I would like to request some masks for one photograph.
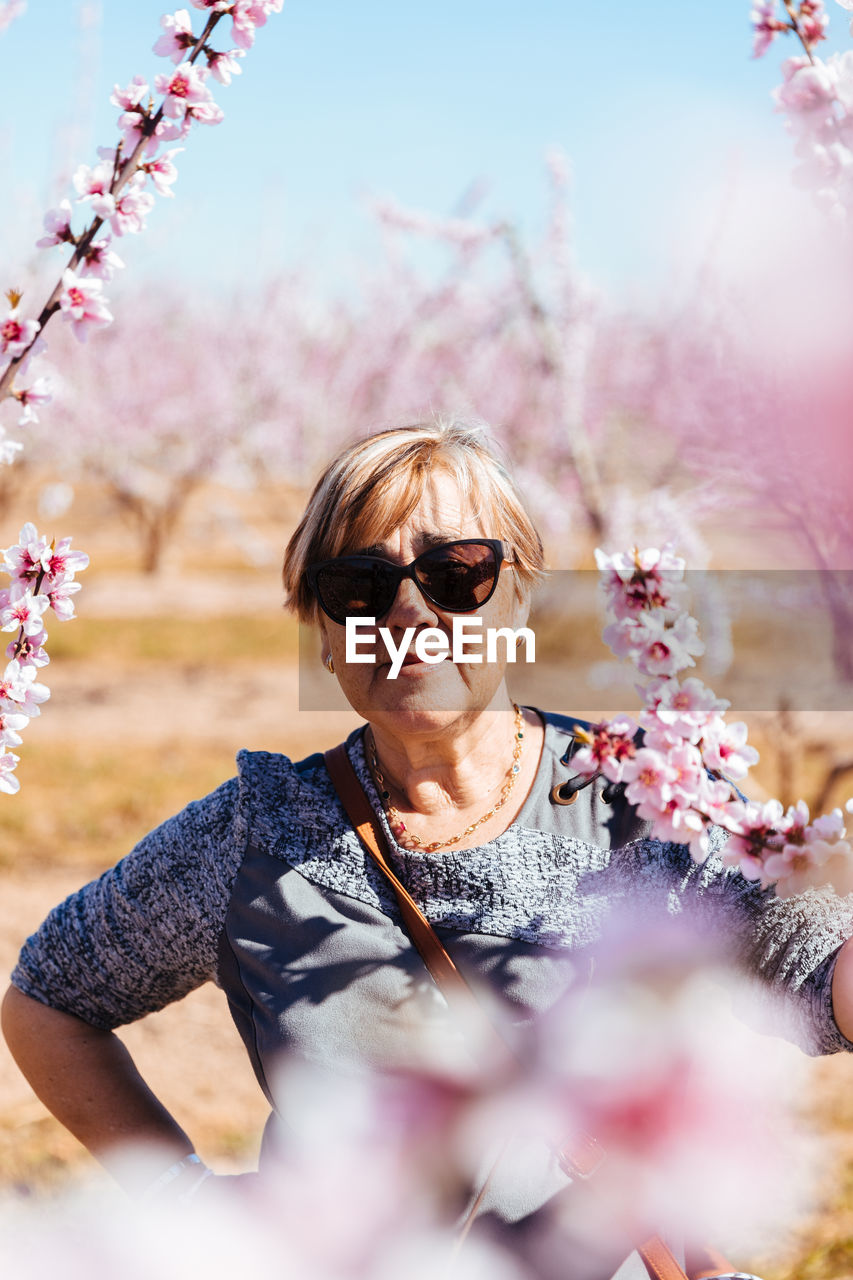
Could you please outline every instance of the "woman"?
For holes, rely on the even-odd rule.
[[[459,617],[478,616],[485,628],[522,628],[543,562],[540,541],[511,479],[477,430],[430,424],[381,432],[341,453],[323,474],[285,553],[284,580],[289,606],[320,629],[322,659],[366,724],[347,739],[348,755],[404,883],[494,1016],[521,1027],[582,977],[591,945],[620,906],[653,916],[694,911],[727,932],[747,965],[787,992],[811,1052],[850,1048],[853,1024],[849,959],[832,973],[845,930],[827,909],[795,912],[711,859],[700,869],[681,848],[657,845],[624,799],[603,800],[601,780],[565,804],[572,719],[513,706],[504,681],[505,647],[492,662],[430,661],[418,656],[417,641],[430,630],[434,654]],[[124,861],[56,909],[24,947],[4,1007],[4,1032],[18,1062],[47,1107],[108,1165],[118,1144],[145,1139],[165,1147],[163,1185],[194,1190],[207,1173],[192,1155],[192,1143],[144,1084],[113,1031],[212,979],[222,984],[261,1085],[286,1130],[289,1099],[276,1089],[276,1062],[283,1049],[331,1071],[373,1066],[385,1072],[421,1066],[454,1039],[435,1034],[434,990],[401,922],[393,892],[360,843],[319,753],[295,764],[284,756],[242,752],[239,776],[148,835]],[[568,1178],[552,1167],[541,1185],[516,1188],[491,1213],[512,1222],[537,1209]],[[347,619],[358,619],[362,661],[347,660]]]

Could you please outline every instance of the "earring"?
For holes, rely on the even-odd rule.
[[[324,660],[324,664],[329,672],[330,674],[334,674],[335,669],[331,652],[329,652]]]

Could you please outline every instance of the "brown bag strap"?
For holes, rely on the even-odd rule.
[[[343,805],[360,839],[393,888],[403,919],[411,940],[421,955],[428,970],[450,1006],[464,1019],[461,1025],[477,1029],[475,1039],[488,1048],[491,1063],[516,1062],[517,1056],[486,1013],[429,922],[392,869],[383,850],[387,845],[387,839],[350,761],[344,743],[325,752],[325,763]],[[561,1167],[572,1178],[586,1179],[598,1170],[605,1157],[604,1149],[592,1135],[579,1132],[555,1151]]]
[[[638,1252],[645,1265],[651,1280],[688,1280],[687,1274],[680,1265],[672,1252],[661,1238],[656,1235],[647,1240],[638,1248]]]
[[[452,1008],[474,1023],[501,1054],[514,1058],[515,1054],[487,1015],[426,917],[414,901],[390,865],[383,849],[387,840],[349,758],[343,742],[324,754],[325,765],[346,812],[359,838],[392,887],[407,931],[432,977]],[[604,1158],[603,1149],[592,1135],[581,1133],[561,1148],[558,1154],[565,1171],[575,1177],[587,1178],[599,1168]],[[653,1236],[637,1249],[652,1280],[690,1280],[660,1236]],[[712,1254],[726,1270],[734,1270],[717,1254]]]
[[[359,837],[392,886],[407,930],[435,982],[453,1007],[463,1006],[466,1014],[474,1001],[481,1017],[485,1017],[470,988],[430,924],[391,867],[382,849],[385,838],[372,807],[351,764],[344,743],[325,752],[325,764],[346,811]],[[497,1030],[489,1022],[492,1032],[497,1036]]]

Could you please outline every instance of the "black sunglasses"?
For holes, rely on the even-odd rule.
[[[402,579],[411,578],[428,601],[444,611],[456,613],[471,612],[487,602],[495,591],[504,557],[503,544],[495,539],[462,539],[430,548],[404,567],[375,555],[355,555],[336,558],[310,566],[307,570],[308,582],[324,612],[335,622],[345,626],[347,617],[380,619],[390,610]]]

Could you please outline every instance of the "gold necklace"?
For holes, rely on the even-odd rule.
[[[522,709],[513,702],[515,714],[514,723],[514,740],[512,761],[498,800],[494,806],[462,831],[444,840],[424,844],[418,836],[408,831],[399,811],[391,804],[390,791],[381,770],[376,749],[375,738],[371,728],[368,758],[372,773],[382,805],[392,831],[397,839],[406,833],[409,842],[425,852],[433,852],[457,842],[470,834],[498,812],[507,802],[521,769],[520,762],[524,737]]]

